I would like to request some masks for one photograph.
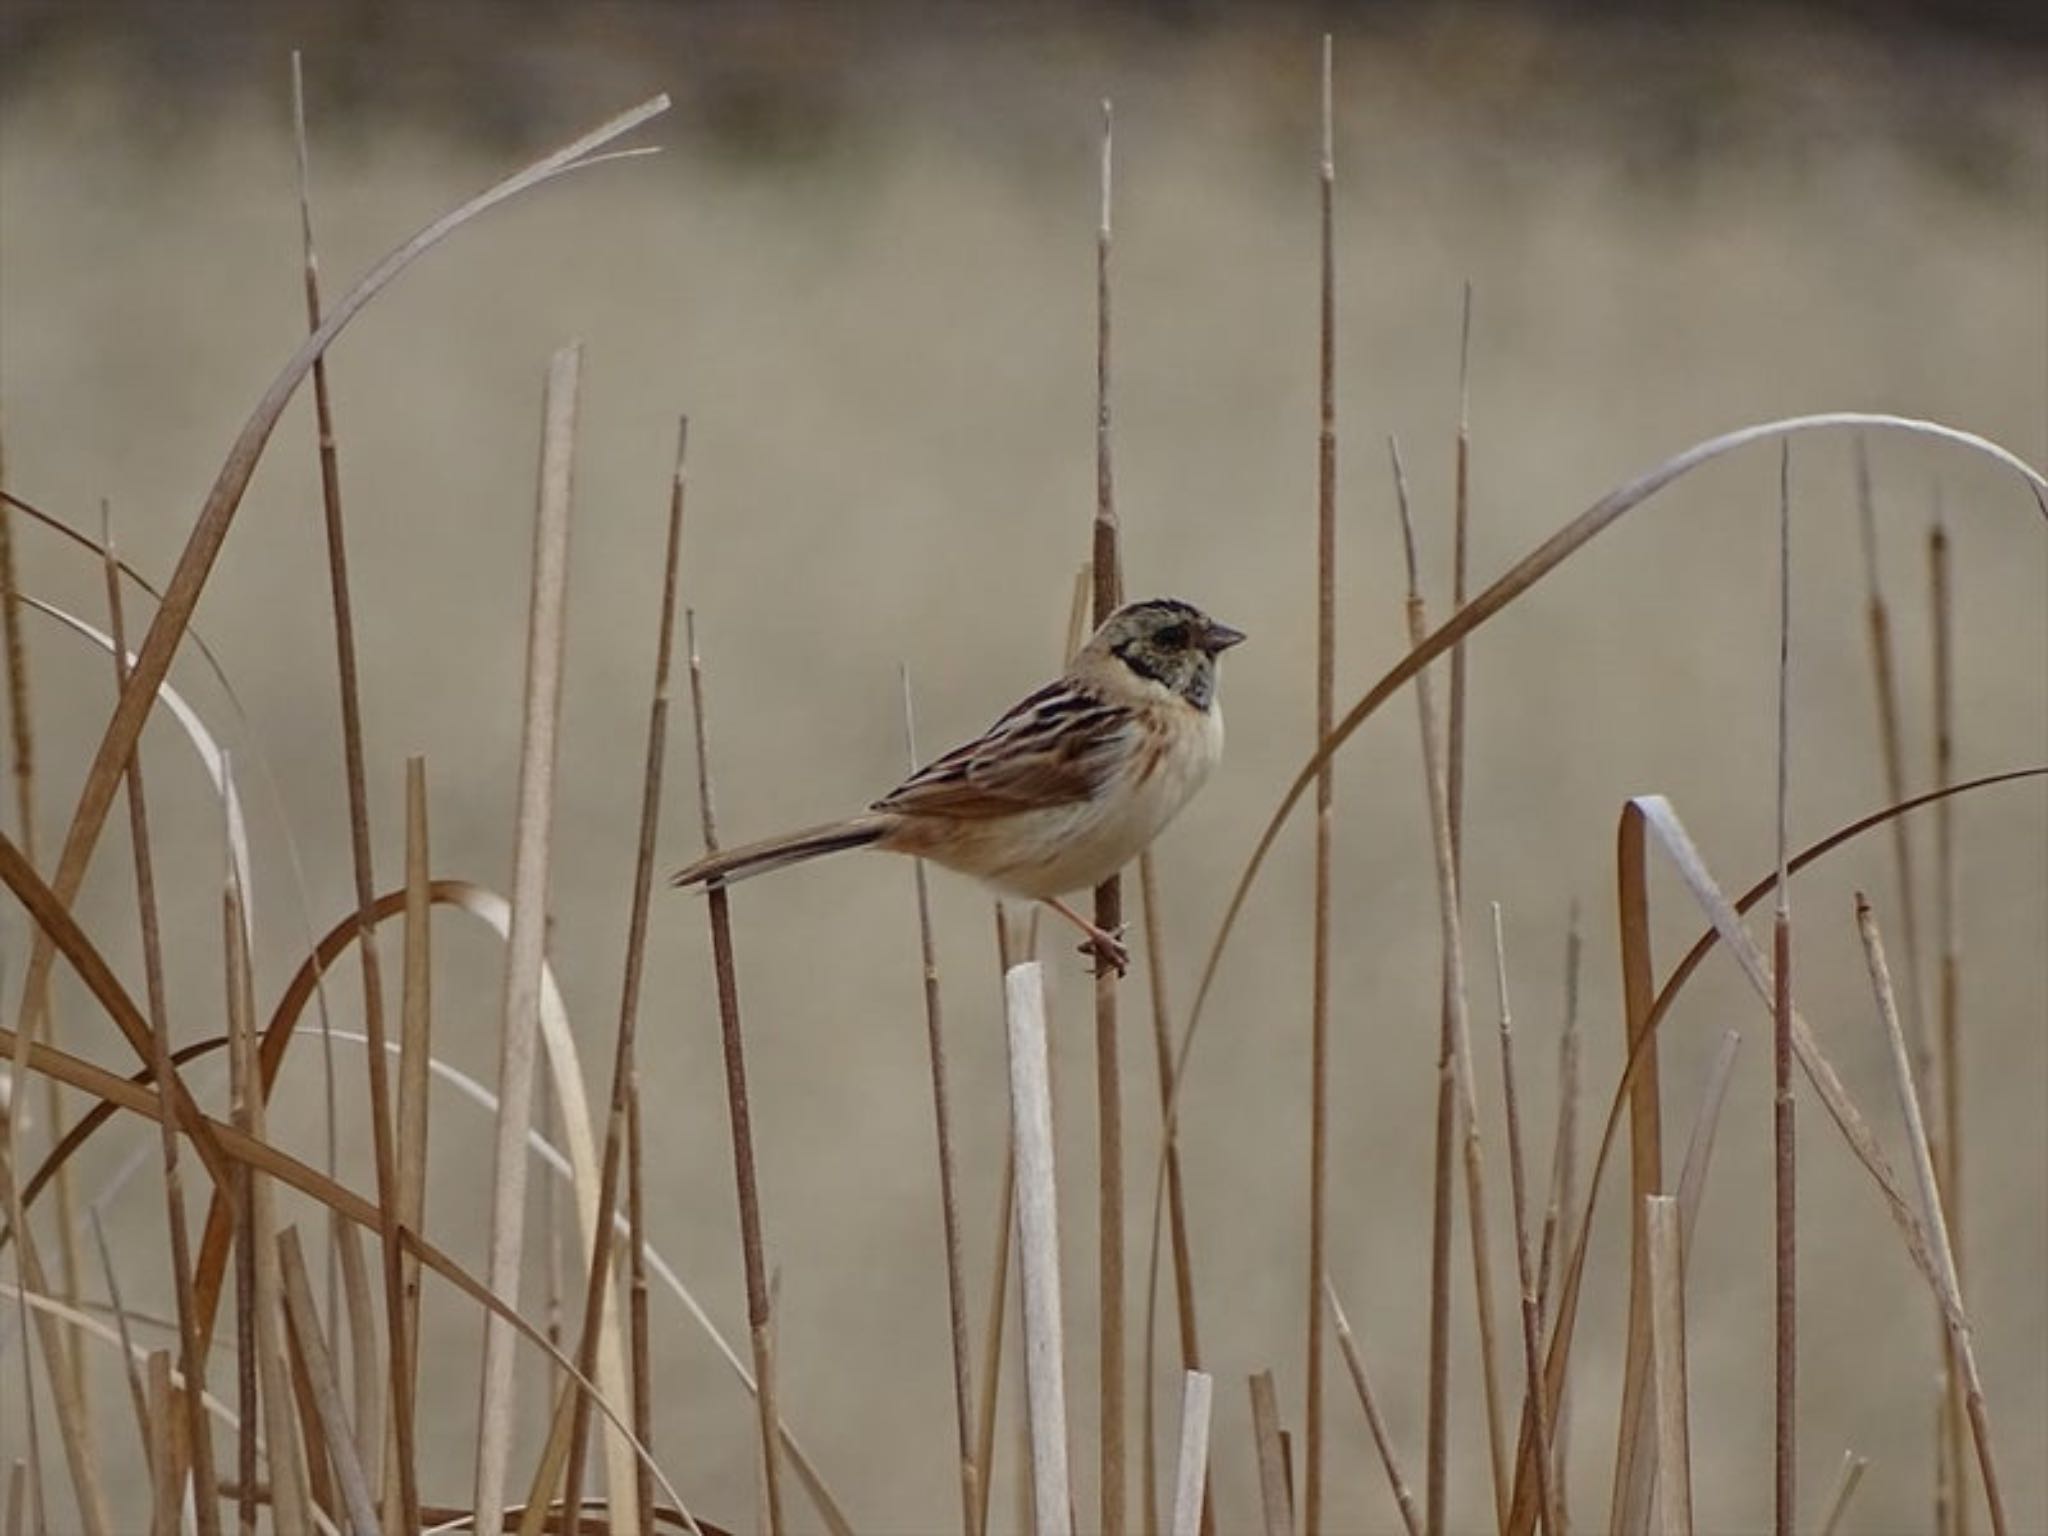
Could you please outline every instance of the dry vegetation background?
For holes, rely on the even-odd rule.
[[[541,373],[551,348],[586,343],[552,953],[602,1095],[628,893],[666,477],[679,412],[693,420],[685,555],[709,675],[722,823],[734,838],[864,803],[902,768],[896,666],[907,663],[928,750],[971,732],[1050,670],[1092,503],[1094,134],[1098,98],[1118,107],[1117,484],[1133,593],[1171,592],[1248,630],[1223,682],[1232,745],[1221,775],[1160,846],[1174,1000],[1181,1009],[1234,877],[1311,741],[1317,25],[1290,13],[1196,26],[1070,19],[436,7],[378,36],[303,14],[17,12],[0,106],[0,425],[11,489],[90,527],[109,497],[125,555],[167,571],[222,453],[302,329],[286,50],[307,48],[316,217],[330,296],[412,228],[506,169],[656,88],[677,96],[655,160],[600,169],[490,216],[372,305],[332,356],[383,886],[400,874],[400,761],[429,758],[436,871],[506,887]],[[1929,416],[2048,457],[2048,181],[2040,54],[1931,35],[1881,36],[1748,12],[1732,29],[1569,28],[1517,13],[1407,13],[1339,38],[1342,699],[1367,687],[1404,648],[1386,436],[1410,462],[1430,573],[1444,613],[1461,282],[1474,290],[1474,573],[1483,582],[1602,492],[1693,440],[1819,408]],[[1466,893],[1507,917],[1530,1124],[1549,1127],[1567,905],[1586,928],[1587,1113],[1597,1116],[1619,1063],[1612,840],[1622,800],[1655,789],[1671,797],[1731,889],[1768,868],[1771,853],[1776,453],[1757,450],[1695,476],[1630,518],[1491,625],[1473,646]],[[735,900],[786,1414],[857,1520],[875,1530],[944,1528],[954,1518],[941,1250],[909,869],[851,857],[742,889]],[[1368,725],[1339,763],[1332,1263],[1410,1467],[1419,1476],[1437,919],[1412,709]],[[1282,843],[1225,965],[1186,1090],[1184,1136],[1207,1353],[1218,1376],[1217,1510],[1226,1530],[1256,1520],[1244,1373],[1270,1366],[1299,1424],[1307,1102],[1307,833]],[[1969,1283],[2009,1501],[2024,1529],[2048,1520],[2048,801],[2000,789],[1959,808]],[[198,614],[249,712],[240,724],[200,671],[174,671],[243,762],[258,860],[259,996],[351,902],[310,408],[286,418]],[[1849,1528],[1905,1531],[1927,1520],[1934,1328],[1878,1197],[1809,1098],[1802,1099],[1802,1472],[1816,1504],[1845,1446],[1874,1460]],[[1960,775],[2048,761],[2048,530],[2022,489],[1967,455],[1893,438],[1871,442],[1916,788],[1930,777],[1924,543],[1937,499],[1954,535]],[[1768,1018],[1717,960],[1666,1033],[1667,1114],[1688,1121],[1721,1031],[1746,1033],[1695,1248],[1694,1451],[1702,1529],[1752,1530],[1768,1518],[1771,1362]],[[670,895],[658,907],[642,1033],[654,1236],[734,1338],[744,1337],[728,1139],[701,907]],[[1793,833],[1808,842],[1883,802],[1846,438],[1794,448]],[[986,899],[963,882],[935,886],[972,1281],[980,1312],[1006,1115],[1003,1043]],[[1901,1161],[1902,1140],[1850,913],[1859,887],[1897,929],[1889,844],[1870,839],[1795,886],[1800,993],[1827,1047]],[[754,1499],[752,1417],[694,1326],[657,1297],[657,1449],[700,1513],[744,1526]],[[163,724],[147,736],[180,1038],[217,1016],[219,837],[203,778]],[[1095,1412],[1092,1031],[1080,960],[1052,966],[1077,1444]],[[1576,1367],[1573,1504],[1595,1525],[1605,1505],[1625,1298],[1625,1215],[1603,1205]],[[46,848],[61,826],[111,697],[104,656],[32,629]],[[481,1323],[430,1287],[421,1453],[429,1497],[466,1501]],[[494,1077],[500,950],[446,919],[439,931],[435,1047],[467,1072]],[[435,1106],[429,1229],[478,1260],[485,1237],[488,1121],[452,1098]],[[1391,1529],[1394,1515],[1339,1377],[1331,1385],[1330,1526]],[[160,1198],[147,1177],[104,1210],[135,1307],[168,1308]],[[117,816],[80,904],[139,991],[125,828]],[[1454,1527],[1484,1520],[1485,1461],[1460,1277]],[[1145,1210],[1156,1118],[1140,991],[1127,1001],[1133,1213]],[[24,533],[24,586],[92,618],[100,574],[73,549]],[[315,1053],[295,1052],[272,1127],[317,1159]],[[1490,981],[1473,973],[1483,1103],[1504,1213]],[[664,864],[696,852],[687,752],[673,750]],[[369,1181],[357,1057],[345,1054],[344,1171]],[[154,1137],[133,1124],[81,1164],[83,1191]],[[63,993],[66,1041],[116,1056],[103,1020]],[[23,1454],[11,1307],[0,1454]],[[1659,954],[1667,964],[1698,927],[1668,886]],[[94,1380],[102,1439],[130,1433],[104,1360]],[[11,988],[27,937],[10,907],[4,943]],[[352,967],[334,978],[337,1023],[358,1012]]]

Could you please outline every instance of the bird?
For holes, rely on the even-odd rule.
[[[1217,690],[1218,657],[1247,636],[1176,597],[1129,602],[1112,613],[1089,638],[1060,677],[1022,699],[978,737],[929,762],[860,814],[706,855],[671,877],[675,887],[720,886],[845,850],[869,847],[917,857],[975,878],[1003,897],[1042,903],[1080,929],[1099,963],[1122,973],[1130,956],[1119,935],[1103,931],[1060,898],[1107,880],[1152,842],[1204,783],[1221,758],[1225,735]]]

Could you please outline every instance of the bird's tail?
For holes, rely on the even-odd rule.
[[[734,882],[840,851],[873,845],[888,832],[892,818],[877,814],[867,814],[809,828],[708,855],[674,874],[670,883],[676,886]]]

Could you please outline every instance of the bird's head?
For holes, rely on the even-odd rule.
[[[1187,602],[1169,597],[1132,602],[1114,612],[1087,642],[1076,665],[1120,665],[1139,677],[1172,691],[1200,710],[1210,709],[1216,695],[1217,655],[1247,638],[1243,632],[1212,618]]]

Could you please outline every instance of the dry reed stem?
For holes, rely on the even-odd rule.
[[[102,1489],[87,1458],[81,1425],[86,1411],[73,1389],[76,1374],[68,1359],[69,1331],[53,1314],[37,1309],[34,1324],[45,1362],[45,1373],[56,1414],[59,1435],[74,1488],[81,1527],[87,1536],[105,1536],[110,1524]],[[32,1231],[26,1226],[13,1169],[15,1164],[11,1150],[0,1149],[0,1194],[9,1210],[17,1238],[18,1294],[50,1294],[50,1290]],[[32,1385],[28,1379],[30,1351],[22,1347],[26,1400],[33,1401]],[[19,1115],[8,1115],[8,1141],[16,1137]],[[18,1085],[26,1082],[26,1075],[17,1071],[10,1080]],[[38,1529],[44,1524],[40,1509],[37,1516]]]
[[[329,571],[352,865],[358,914],[366,913],[376,893],[366,788],[360,694],[337,449],[325,354],[314,359],[311,369],[325,539]],[[359,950],[363,986],[365,1027],[372,1044],[368,1059],[372,1151],[380,1208],[396,1210],[396,1180],[387,1071],[380,958],[373,933],[365,926]],[[303,272],[303,294],[308,333],[317,333],[321,320],[319,266],[311,213],[309,136],[306,123],[302,56],[292,51],[292,98]],[[387,1331],[395,1337],[402,1309],[402,1285],[394,1227],[386,1225],[380,1247]],[[323,1079],[329,1172],[336,1167],[337,1116],[332,1051],[323,1010]],[[400,1469],[406,1509],[413,1512],[418,1498],[409,1469]],[[330,1300],[333,1257],[330,1247]]]
[[[1779,490],[1779,637],[1777,666],[1776,790],[1775,794],[1777,881],[1774,921],[1773,1080],[1775,1316],[1774,1469],[1775,1530],[1778,1536],[1793,1536],[1796,1506],[1797,1254],[1796,1243],[1796,1118],[1792,1087],[1792,971],[1787,832],[1789,784],[1791,576],[1789,443],[1781,443]]]
[[[1881,937],[1868,901],[1858,892],[1856,914],[1880,1015],[1890,1043],[1895,1086],[1908,1130],[1909,1149],[1921,1199],[1923,1218],[1931,1234],[1937,1275],[1953,1347],[1962,1369],[1966,1406],[1991,1523],[1996,1536],[2005,1536],[2007,1524],[1971,1327],[1964,1308],[1939,1181],[1893,993]],[[1959,1478],[1956,1504],[1964,1502]]]
[[[178,1326],[180,1361],[186,1383],[187,1434],[193,1465],[204,1481],[193,1490],[199,1536],[219,1536],[219,1507],[211,1485],[213,1470],[211,1432],[200,1399],[205,1379],[205,1358],[194,1309],[190,1243],[177,1133],[168,1119],[159,1125],[170,1265]],[[153,1074],[160,1084],[172,1079],[170,1027],[142,759],[139,750],[129,758],[124,775],[151,1034],[154,1044]],[[128,670],[125,614],[111,522],[108,518],[101,528],[109,624],[117,693],[126,686]]]
[[[97,1205],[88,1204],[87,1213],[119,1337],[125,1378],[145,1449],[151,1456],[149,1463],[153,1479],[161,1470],[154,1458],[151,1411],[145,1385],[137,1361],[147,1356],[134,1342],[116,1270],[105,1237]]]
[[[1422,1536],[1422,1521],[1408,1483],[1399,1466],[1389,1433],[1375,1395],[1371,1389],[1362,1353],[1329,1277],[1324,1275],[1322,1287],[1322,1298],[1330,1310],[1340,1346],[1396,1503],[1409,1536]]]
[[[1100,1527],[1106,1536],[1123,1536],[1127,1498],[1123,1120],[1117,998],[1120,972],[1099,960],[1094,975],[1098,1127],[1098,1171]],[[1098,627],[1123,603],[1123,589],[1114,488],[1111,424],[1111,298],[1113,114],[1110,102],[1103,101],[1100,158],[1100,216],[1097,237],[1097,346],[1096,505],[1092,530],[1093,617]],[[1113,874],[1095,888],[1093,919],[1100,931],[1115,934],[1123,928],[1122,877]]]
[[[351,1536],[371,1536],[381,1528],[369,1482],[351,1432],[333,1360],[323,1338],[296,1227],[287,1227],[277,1237],[285,1306],[344,1507],[347,1512]]]
[[[180,1498],[182,1478],[175,1451],[179,1411],[171,1381],[171,1352],[160,1349],[147,1353],[148,1382],[145,1400],[139,1405],[148,1453],[152,1510],[151,1536],[174,1536],[179,1528]],[[132,1357],[124,1361],[132,1377],[136,1375]],[[138,1379],[135,1390],[143,1391]],[[129,1351],[124,1341],[124,1355]]]
[[[976,1462],[971,1358],[959,1214],[955,1180],[955,1158],[945,1060],[942,1001],[925,866],[922,860],[912,861],[937,1148],[958,1448],[963,1536],[977,1536],[980,1475]],[[901,671],[906,756],[911,774],[919,767],[913,699],[908,670]]]
[[[1506,1526],[1508,1490],[1507,1454],[1500,1414],[1496,1333],[1493,1319],[1491,1270],[1486,1233],[1486,1205],[1466,996],[1460,888],[1449,836],[1447,793],[1441,756],[1441,740],[1430,675],[1425,670],[1414,677],[1438,889],[1441,950],[1441,1014],[1437,1148],[1443,1153],[1455,1135],[1446,1125],[1447,1114],[1462,1131],[1461,1144],[1493,1492],[1498,1526]],[[1420,646],[1427,631],[1406,478],[1397,440],[1388,443],[1407,566],[1407,625],[1411,646]],[[1441,1530],[1447,1449],[1436,1414],[1447,1413],[1447,1405],[1432,1399],[1431,1536]],[[1445,1339],[1439,1340],[1438,1298],[1448,1307],[1448,1265],[1432,1265],[1432,1393],[1438,1390],[1437,1350],[1447,1348],[1447,1315],[1441,1319]],[[1434,1256],[1440,1252],[1447,1261],[1451,1197],[1440,1186],[1450,1177],[1447,1162],[1440,1161],[1436,1174]]]
[[[644,1179],[644,1150],[641,1129],[641,1085],[637,1063],[628,1083],[626,1133],[630,1316],[630,1345],[632,1368],[632,1423],[636,1439],[651,1450],[653,1429],[650,1293],[647,1269],[647,1232]],[[643,1460],[636,1460],[637,1494],[642,1511],[654,1509],[653,1469]]]
[[[1819,1528],[1819,1536],[1835,1536],[1852,1497],[1869,1465],[1868,1459],[1851,1450],[1845,1451],[1836,1488]]]
[[[261,1405],[273,1515],[280,1529],[301,1530],[309,1519],[304,1471],[298,1460],[297,1431],[283,1337],[281,1284],[276,1247],[275,1195],[269,1176],[252,1170],[247,1193],[247,1224],[238,1228],[236,1240],[248,1250],[247,1272],[252,1288],[249,1308],[257,1385]],[[249,936],[242,896],[230,861],[223,901],[225,981],[231,1050],[240,1063],[240,1129],[257,1143],[267,1140],[265,1102],[256,1055]]]
[[[1249,1388],[1264,1536],[1294,1536],[1294,1514],[1286,1440],[1280,1425],[1277,1397],[1270,1369],[1250,1375]]]
[[[1468,278],[1462,288],[1458,383],[1459,412],[1454,457],[1452,612],[1462,607],[1466,599],[1469,564],[1470,487],[1470,348],[1473,307],[1473,285]],[[1447,806],[1454,866],[1462,876],[1465,745],[1467,714],[1467,651],[1462,642],[1451,647],[1446,755]]]
[[[20,1536],[24,1528],[24,1516],[26,1477],[27,1466],[23,1459],[18,1458],[10,1464],[9,1471],[4,1526],[5,1536]]]
[[[1512,1029],[1500,905],[1490,903],[1499,1012],[1499,1040],[1501,1054],[1512,1211],[1523,1326],[1525,1378],[1525,1411],[1533,1416],[1538,1487],[1544,1527],[1553,1536],[1562,1536],[1555,1490],[1550,1417],[1542,1382],[1540,1359],[1542,1326],[1528,1231],[1527,1204],[1517,1081],[1513,1058]]]
[[[1656,1441],[1659,1467],[1657,1525],[1662,1536],[1690,1536],[1693,1531],[1686,1370],[1684,1276],[1676,1198],[1655,1195],[1646,1197],[1655,1390]]]
[[[1002,1342],[1007,1306],[1007,1287],[1011,1261],[1016,1171],[1014,1125],[1005,1146],[997,1204],[995,1251],[990,1273],[990,1294],[982,1356],[982,1389],[977,1415],[975,1462],[980,1474],[979,1496],[974,1530],[978,1536],[987,1530],[990,1492],[992,1487],[995,1429],[1001,1378]],[[1009,967],[1004,916],[999,905],[995,910],[1001,976],[1007,976]]]
[[[21,630],[11,508],[0,504],[0,645],[4,645],[18,835],[25,858],[33,865],[38,861],[37,845],[34,738],[28,651]],[[82,1272],[77,1240],[77,1211],[68,1171],[59,1177],[56,1189],[60,1299],[75,1304],[81,1292]],[[91,1421],[89,1387],[80,1340],[73,1338],[68,1355],[71,1391],[83,1408],[84,1461],[97,1472],[98,1459]],[[32,1021],[27,1033],[58,1043],[57,1020],[47,983],[24,994],[21,1005],[23,1017]],[[44,1099],[47,1140],[55,1146],[66,1132],[66,1112],[60,1085],[46,1081]],[[0,442],[0,486],[6,479],[4,442]],[[22,1085],[19,1073],[11,1081]]]
[[[542,184],[613,156],[597,156],[603,147],[668,108],[667,96],[655,96],[528,166],[436,220],[386,255],[330,312],[317,332],[300,345],[259,399],[232,446],[196,520],[136,657],[130,680],[107,723],[83,783],[48,890],[56,912],[75,902],[119,784],[126,759],[133,751],[266,444],[284,410],[312,365],[353,318],[413,261],[485,211]],[[178,1118],[218,1187],[226,1188],[231,1170],[215,1136],[214,1123],[200,1113],[181,1077],[167,1084]],[[40,922],[32,940],[24,995],[34,995],[46,982],[58,949],[47,922]],[[118,1010],[115,1018],[145,1061],[149,1050],[139,1018]]]
[[[1041,1536],[1068,1536],[1072,1529],[1064,1373],[1055,1164],[1042,971],[1036,961],[1023,961],[1004,973],[1004,991],[1016,1185],[1016,1211],[1024,1328],[1025,1381],[1030,1437],[1030,1483],[1033,1499],[1033,1529]]]
[[[786,1529],[782,1519],[777,1401],[770,1330],[771,1306],[763,1248],[762,1227],[747,1085],[736,968],[732,949],[729,895],[722,882],[713,882],[706,895],[718,1001],[744,1269],[764,1493],[762,1524],[766,1536],[777,1536]],[[685,622],[702,836],[707,855],[718,850],[718,840],[709,756],[703,667],[696,640],[694,614],[686,609]]]
[[[350,1343],[351,1401],[355,1409],[352,1426],[356,1441],[356,1455],[374,1480],[380,1468],[384,1415],[380,1412],[385,1394],[391,1389],[390,1373],[381,1367],[369,1292],[369,1284],[360,1235],[355,1228],[330,1214],[327,1222],[330,1250],[339,1256],[341,1306],[345,1305],[349,1321],[346,1332]],[[331,1334],[338,1339],[342,1329],[331,1324]]]
[[[584,1376],[594,1374],[603,1311],[613,1300],[611,1257],[617,1199],[632,1084],[636,1073],[637,1028],[662,795],[675,625],[687,482],[688,419],[680,419],[668,502],[661,597],[656,628],[656,651],[643,772],[641,803],[607,1125],[596,1205],[600,1218],[595,1222],[576,1357]],[[565,1532],[575,1536],[581,1521],[581,1478],[589,1416],[589,1400],[574,1393],[563,1495]],[[631,1477],[635,1495],[631,1511],[615,1492],[609,1519],[625,1523],[650,1501],[641,1499],[638,1472]]]
[[[1558,1252],[1569,1252],[1574,1242],[1571,1214],[1576,1206],[1576,1149],[1580,1086],[1579,988],[1583,948],[1579,905],[1576,898],[1570,903],[1565,947],[1564,1012],[1558,1047],[1557,1117],[1538,1271],[1539,1312],[1547,1335],[1552,1323],[1553,1279]],[[1552,1417],[1553,1487],[1561,1536],[1569,1529],[1569,1491],[1566,1470],[1569,1464],[1570,1394],[1560,1391]]]
[[[524,1146],[532,1115],[542,972],[546,949],[553,793],[559,725],[576,421],[581,371],[581,344],[570,344],[552,356],[545,385],[539,483],[534,525],[525,690],[513,855],[512,924],[504,976],[487,1284],[509,1306],[517,1306],[524,1238],[527,1159]],[[473,1495],[477,1529],[495,1531],[502,1527],[514,1408],[512,1339],[495,1313],[485,1322],[479,1392],[479,1435]]]
[[[1931,1150],[1952,1238],[1959,1295],[1966,1282],[1967,1270],[1962,1205],[1962,1070],[1960,1056],[1960,956],[1957,932],[1958,903],[1952,803],[1944,798],[1935,807],[1936,876],[1935,897],[1939,957],[1936,1055],[1932,1079],[1941,1102],[1933,1129]],[[1928,544],[1934,728],[1934,788],[1945,789],[1953,782],[1954,758],[1953,608],[1951,598],[1948,536],[1937,491]],[[1942,1430],[1945,1449],[1942,1455],[1957,1494],[1951,1511],[1953,1536],[1967,1536],[1970,1506],[1963,1492],[1965,1409],[1958,1365],[1944,1333]],[[1910,1001],[1921,1022],[1919,1038],[1924,1053],[1926,1032],[1915,971],[1908,970],[1914,991]]]
[[[1332,960],[1331,909],[1334,773],[1327,763],[1316,783],[1314,842],[1310,1072],[1308,1249],[1306,1278],[1304,1532],[1312,1536],[1321,1530],[1323,1437],[1323,1311],[1317,1295],[1327,1263],[1328,1040]],[[1337,443],[1336,427],[1333,40],[1327,32],[1322,38],[1320,79],[1321,141],[1318,174],[1320,225],[1318,387],[1315,733],[1318,745],[1327,737],[1335,714],[1335,679]]]
[[[428,1103],[432,1014],[432,959],[430,879],[431,847],[425,759],[413,754],[405,764],[405,869],[400,1052],[396,1112],[399,1227],[415,1231],[423,1228],[429,1123]],[[401,1437],[400,1422],[411,1429],[417,1392],[420,1282],[418,1261],[410,1253],[401,1255],[402,1308],[398,1328],[389,1335],[394,1410],[386,1425],[382,1510],[385,1536],[406,1536],[408,1514],[401,1483],[401,1465],[416,1456],[415,1444]]]
[[[1199,1370],[1186,1370],[1183,1374],[1183,1396],[1171,1522],[1167,1529],[1171,1536],[1194,1536],[1200,1530],[1207,1505],[1207,1482],[1213,1377]]]
[[[1162,1119],[1161,1158],[1164,1164],[1165,1200],[1173,1264],[1182,1367],[1186,1371],[1200,1371],[1202,1362],[1184,1184],[1175,1120],[1175,1087],[1169,1003],[1154,853],[1148,848],[1138,858],[1146,961]],[[1144,1441],[1148,1531],[1161,1529],[1156,1506],[1154,1451],[1154,1346],[1157,1292],[1157,1202],[1146,1285]],[[1201,1536],[1215,1536],[1213,1500],[1205,1489],[1201,1515]]]

